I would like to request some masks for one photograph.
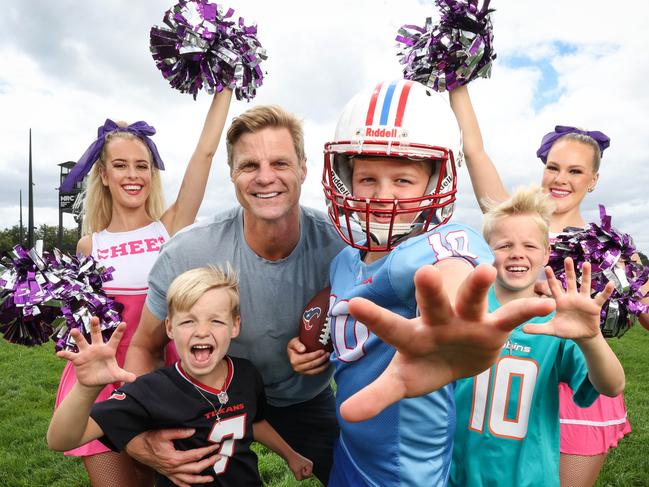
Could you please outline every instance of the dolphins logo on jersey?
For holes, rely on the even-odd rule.
[[[314,325],[310,322],[314,319],[319,318],[322,312],[321,308],[316,306],[308,309],[304,311],[302,319],[305,330],[310,331]]]

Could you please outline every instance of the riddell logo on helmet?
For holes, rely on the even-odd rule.
[[[385,127],[379,128],[365,127],[365,137],[391,138],[398,137],[398,132],[397,128],[387,128]]]

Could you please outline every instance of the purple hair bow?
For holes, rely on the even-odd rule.
[[[160,170],[164,170],[164,165],[161,159],[155,143],[148,137],[156,133],[156,129],[143,121],[139,121],[125,127],[120,127],[113,120],[107,119],[104,124],[98,128],[97,139],[91,144],[72,169],[62,184],[59,190],[61,193],[71,192],[75,184],[83,179],[90,171],[93,165],[97,160],[104,146],[106,135],[114,131],[120,131],[132,133],[142,140],[146,144],[150,151],[152,156],[154,166]]]
[[[553,131],[545,135],[542,140],[541,145],[537,151],[536,155],[541,159],[544,164],[547,163],[547,156],[551,148],[558,138],[571,133],[575,133],[588,136],[594,139],[597,143],[601,153],[610,146],[610,138],[600,131],[586,131],[574,127],[557,125]]]

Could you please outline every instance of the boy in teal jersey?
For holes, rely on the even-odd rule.
[[[590,297],[590,264],[584,263],[581,290],[577,289],[574,263],[566,258],[567,291],[563,289],[548,267],[545,272],[556,303],[556,314],[535,318],[514,329],[496,364],[477,376],[457,381],[455,392],[457,421],[449,485],[462,486],[510,485],[515,486],[559,486],[559,451],[558,382],[565,382],[573,389],[575,402],[584,407],[589,406],[600,393],[611,396],[619,394],[624,388],[624,370],[599,331],[600,309],[612,291],[611,284],[595,298]],[[548,222],[552,212],[552,204],[538,187],[530,187],[517,190],[508,201],[492,206],[485,217],[483,235],[495,253],[496,281],[489,291],[488,302],[490,312],[516,299],[534,296],[534,285],[549,256]]]

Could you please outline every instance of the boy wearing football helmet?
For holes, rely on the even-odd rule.
[[[449,473],[455,416],[452,380],[474,374],[492,365],[513,326],[538,313],[547,314],[554,306],[546,300],[530,300],[524,305],[502,308],[496,316],[486,314],[485,294],[493,278],[493,268],[477,264],[493,262],[493,254],[481,236],[467,226],[447,223],[452,214],[456,191],[456,163],[460,156],[461,137],[455,118],[446,100],[417,82],[403,80],[381,83],[351,99],[340,118],[334,141],[325,145],[324,189],[330,217],[347,246],[331,263],[331,294],[329,307],[341,432],[336,449],[329,485],[391,486],[402,485],[445,485]],[[319,352],[305,353],[289,344],[289,355],[294,368],[303,372],[305,362],[316,367]],[[354,237],[359,229],[363,238]]]

